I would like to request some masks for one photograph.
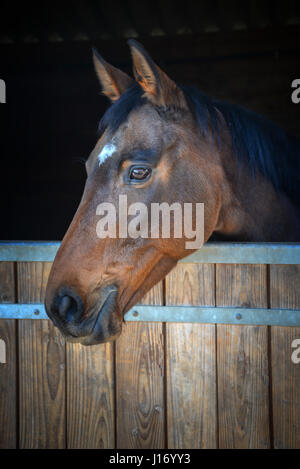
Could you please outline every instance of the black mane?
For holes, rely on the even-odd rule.
[[[277,125],[260,115],[236,105],[213,99],[200,92],[196,88],[187,86],[180,86],[199,127],[205,138],[214,138],[215,142],[219,145],[222,128],[222,124],[219,118],[218,111],[222,114],[230,132],[234,152],[238,161],[247,164],[254,176],[256,171],[260,171],[265,177],[271,181],[276,190],[285,192],[292,201],[300,206],[300,139],[290,136]],[[99,130],[101,135],[107,127],[114,133],[122,123],[126,121],[131,111],[138,108],[148,101],[143,96],[143,91],[139,85],[135,84],[121,96],[119,100],[110,106],[100,121]]]
[[[107,128],[113,133],[117,131],[121,124],[125,122],[129,116],[130,112],[146,103],[148,101],[142,97],[143,93],[144,93],[141,87],[136,83],[125,92],[121,96],[118,100],[109,107],[101,119],[98,127],[99,137],[102,135]]]
[[[221,112],[229,129],[234,152],[239,161],[248,165],[253,175],[259,171],[272,182],[276,190],[285,192],[293,202],[300,206],[300,139],[290,136],[281,128],[266,118],[254,112],[236,105],[212,99],[201,93],[194,87],[181,86],[182,89],[200,128],[208,138],[211,132],[217,144],[219,143],[219,137],[222,129],[217,110]]]

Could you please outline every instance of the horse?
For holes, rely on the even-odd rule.
[[[121,332],[125,313],[131,308],[158,282],[166,276],[179,260],[193,252],[186,248],[185,237],[148,237],[110,236],[99,238],[96,234],[97,208],[101,202],[108,202],[117,207],[120,195],[126,196],[129,204],[142,203],[148,207],[153,203],[204,203],[203,241],[213,240],[288,242],[300,241],[299,181],[300,141],[265,118],[241,107],[211,98],[192,87],[175,83],[153,60],[141,44],[134,40],[129,40],[133,66],[133,78],[104,60],[97,51],[93,50],[94,67],[104,94],[112,102],[100,121],[98,140],[86,163],[87,178],[81,201],[54,260],[46,288],[45,307],[49,317],[69,341],[90,345],[116,340]]]

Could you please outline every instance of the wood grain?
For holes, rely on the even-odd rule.
[[[8,320],[2,319],[0,322],[0,339],[4,341],[5,345],[6,359],[6,363],[0,363],[0,449],[11,449],[16,448],[17,442],[17,435],[16,414],[17,404],[16,383],[17,373],[16,369],[17,365],[16,336],[16,320]],[[0,262],[0,303],[15,303],[15,297],[14,264],[10,262]]]
[[[217,325],[217,334],[218,398],[219,430],[219,448],[266,448],[270,447],[268,388],[269,384],[268,369],[268,343],[267,326],[223,325]],[[267,267],[262,265],[252,265],[220,264],[216,266],[216,304],[220,306],[267,307]]]
[[[114,448],[115,444],[115,427],[114,390],[115,386],[114,377],[114,368],[113,345],[111,343],[88,347],[77,344],[67,343],[67,448],[97,448],[101,449],[108,448]]]
[[[279,308],[300,309],[300,265],[271,265],[270,268],[271,308]]]
[[[17,334],[16,320],[0,320],[0,336],[6,343],[7,363],[0,366],[0,448],[55,448],[182,448],[269,448],[273,434],[275,448],[300,448],[300,365],[291,361],[293,339],[300,339],[300,328],[272,327],[270,344],[267,326],[249,326],[143,323],[127,323],[118,343],[87,347],[68,343],[66,358],[64,340],[49,320],[20,320]],[[267,265],[244,265],[180,264],[165,279],[165,297],[167,305],[176,304],[259,307],[268,307]],[[274,308],[300,308],[300,266],[272,265],[270,269],[270,305]],[[18,279],[17,293],[19,302],[42,302],[51,263],[19,263],[17,267]],[[0,263],[0,302],[15,302],[14,268],[12,263]],[[160,283],[144,299],[143,304],[163,304],[163,289]],[[16,418],[19,406],[19,444]],[[17,356],[17,336],[19,341],[19,352]],[[17,378],[17,360],[19,371]]]
[[[138,323],[132,322],[123,326],[123,332],[116,344],[116,385],[117,421],[117,448],[165,448],[165,424],[164,379],[164,348],[163,327],[161,323]],[[162,304],[162,284],[160,283],[153,288],[143,300],[143,304]]]
[[[215,326],[211,324],[181,324],[171,323],[166,325],[167,390],[167,435],[169,448],[215,448],[217,444],[216,387],[216,363]],[[166,277],[166,305],[173,305],[215,305],[215,266],[211,264],[180,264]]]
[[[61,335],[51,322],[46,320],[20,320],[19,325],[19,380],[20,448],[65,448],[65,344]],[[19,302],[42,302],[44,298],[46,283],[50,271],[51,263],[27,262],[20,262],[18,266],[18,296]]]
[[[296,339],[300,339],[300,327],[284,327],[272,326],[271,331],[272,383],[273,424],[274,442],[274,448],[300,448],[300,364],[293,363],[291,356],[293,351],[292,342]],[[300,309],[300,265],[272,265],[270,268],[270,280],[271,308],[290,308]],[[295,314],[300,314],[300,311]]]

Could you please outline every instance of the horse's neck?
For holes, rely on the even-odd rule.
[[[213,236],[217,239],[222,239],[246,241],[300,241],[300,210],[282,193],[276,192],[271,182],[267,181],[261,176],[254,177],[245,168],[244,170],[236,169],[227,172],[224,177],[227,179],[227,193],[222,195],[222,204],[220,210],[218,223]]]

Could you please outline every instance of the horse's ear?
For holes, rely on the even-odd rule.
[[[162,106],[175,105],[183,108],[187,107],[183,93],[173,80],[172,80],[156,65],[142,45],[131,38],[128,42],[131,51],[133,62],[133,71],[136,80],[146,93],[147,97],[153,104]]]
[[[134,84],[134,80],[130,76],[106,62],[97,51],[93,47],[93,60],[95,68],[96,73],[99,79],[100,83],[102,87],[102,92],[113,102],[119,99],[120,96],[130,87]]]

